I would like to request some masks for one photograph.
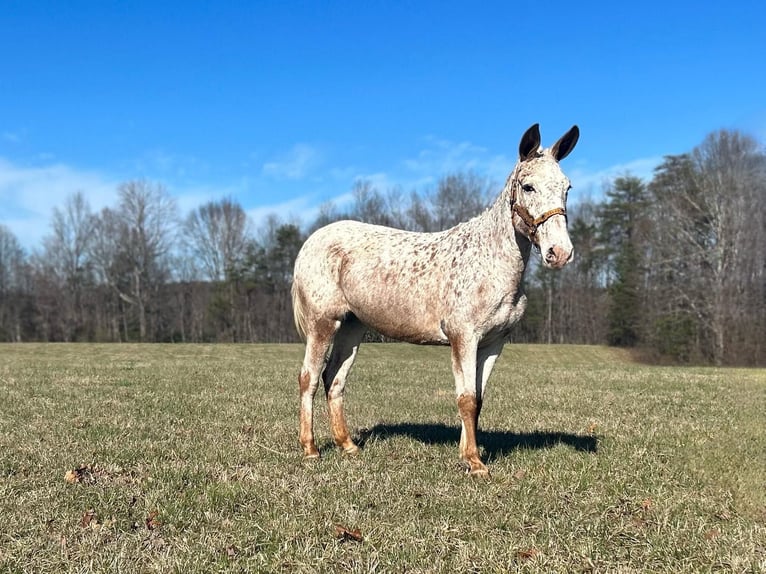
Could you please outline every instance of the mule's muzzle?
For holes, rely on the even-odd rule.
[[[567,249],[558,245],[553,245],[547,249],[547,250],[543,255],[544,264],[548,267],[556,269],[560,269],[573,259],[574,249]]]

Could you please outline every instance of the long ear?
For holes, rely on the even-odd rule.
[[[536,123],[529,128],[524,134],[521,139],[519,147],[519,152],[520,160],[524,161],[530,158],[540,147],[541,139],[539,128],[539,124]]]
[[[569,154],[574,148],[579,138],[579,129],[577,125],[575,125],[551,147],[551,153],[556,160],[560,161],[569,155]]]

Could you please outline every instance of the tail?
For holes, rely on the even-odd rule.
[[[303,305],[303,300],[294,280],[291,289],[293,312],[293,316],[296,329],[301,339],[304,341],[306,340],[306,322],[305,311]]]

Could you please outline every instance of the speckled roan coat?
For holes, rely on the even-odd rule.
[[[494,205],[480,215],[448,230],[435,233],[416,233],[352,221],[340,221],[321,228],[308,238],[296,259],[292,292],[296,326],[308,344],[299,378],[300,394],[300,442],[307,457],[319,457],[313,434],[313,400],[321,375],[326,390],[331,428],[336,443],[349,454],[358,451],[349,434],[342,406],[345,383],[367,326],[387,336],[417,344],[450,344],[458,405],[462,426],[459,453],[473,475],[488,473],[477,452],[476,433],[485,385],[513,324],[522,317],[527,299],[522,292],[522,280],[533,243],[539,246],[544,266],[560,269],[572,258],[573,250],[566,228],[565,202],[570,183],[557,164],[572,151],[580,134],[576,125],[549,149],[541,149],[537,123],[524,133],[519,148],[520,158]],[[325,363],[330,344],[333,350]]]

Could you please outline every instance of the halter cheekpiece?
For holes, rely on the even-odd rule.
[[[537,218],[532,217],[527,208],[518,203],[517,196],[517,190],[520,185],[518,178],[514,177],[512,184],[511,208],[513,213],[517,214],[522,220],[528,231],[528,237],[534,244],[538,245],[536,234],[539,227],[549,219],[556,215],[562,215],[566,220],[567,216],[565,208],[558,207],[545,212]]]

